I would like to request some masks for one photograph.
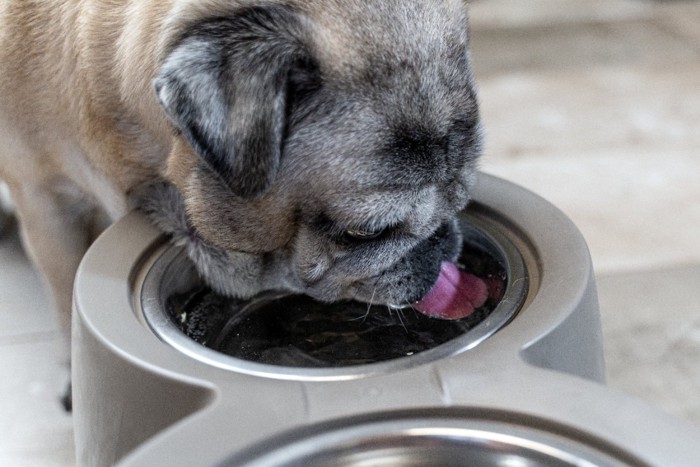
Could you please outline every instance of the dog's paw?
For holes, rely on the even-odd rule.
[[[69,382],[63,394],[60,398],[60,402],[63,408],[66,412],[71,413],[72,411],[72,386],[70,382]]]

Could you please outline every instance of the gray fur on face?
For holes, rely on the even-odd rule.
[[[462,239],[453,216],[468,203],[481,147],[479,116],[467,46],[466,16],[454,6],[460,2],[385,1],[372,3],[331,0],[327,2],[299,2],[298,9],[272,4],[244,9],[229,17],[196,23],[173,47],[154,83],[162,107],[201,160],[179,193],[171,187],[151,194],[145,210],[186,249],[207,282],[220,292],[245,297],[265,289],[283,289],[307,294],[324,301],[352,298],[379,303],[403,304],[420,298],[436,280],[442,260],[453,261],[459,253]],[[352,232],[366,232],[364,240]]]
[[[255,255],[226,251],[218,249],[202,239],[190,224],[181,195],[172,185],[163,183],[144,187],[138,195],[140,209],[145,213],[158,228],[170,235],[174,245],[183,247],[186,253],[193,262],[202,278],[216,291],[223,294],[245,298],[255,295],[261,288],[260,282],[262,278],[262,258]]]

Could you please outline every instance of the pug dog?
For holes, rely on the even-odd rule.
[[[462,244],[455,216],[469,201],[482,145],[478,106],[471,66],[467,15],[464,0],[203,0],[6,0],[0,3],[0,177],[10,186],[28,251],[50,286],[67,333],[70,327],[71,289],[78,263],[98,231],[133,208],[142,210],[177,243],[183,245],[203,278],[219,293],[248,298],[268,288],[303,293],[325,302],[348,299],[400,307],[418,300],[435,284],[443,261],[455,261]]]

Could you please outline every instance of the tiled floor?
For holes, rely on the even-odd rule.
[[[624,390],[681,417],[700,424],[700,192],[700,80],[700,4],[696,2],[654,2],[647,0],[475,0],[471,6],[475,60],[488,139],[483,169],[526,186],[553,202],[571,217],[588,239],[597,273],[610,385]],[[0,314],[5,324],[0,330],[0,373],[11,376],[0,379],[0,466],[68,466],[73,464],[70,417],[62,412],[57,401],[66,377],[65,356],[46,296],[23,254],[13,227],[0,237]]]
[[[68,466],[74,463],[71,417],[63,411],[59,403],[59,395],[67,381],[67,351],[57,331],[57,325],[50,311],[49,301],[35,272],[30,266],[21,248],[15,226],[9,225],[0,236],[0,315],[4,324],[0,329],[0,374],[5,375],[0,380],[0,466]]]

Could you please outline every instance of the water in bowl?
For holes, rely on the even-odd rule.
[[[463,334],[483,321],[495,308],[503,296],[506,287],[507,275],[504,267],[499,260],[482,249],[466,245],[458,262],[459,267],[483,279],[489,287],[489,297],[484,305],[465,318],[458,320],[443,320],[429,317],[410,308],[396,309],[353,301],[345,301],[329,304],[318,302],[307,296],[270,292],[250,300],[243,300],[222,296],[203,286],[169,298],[167,304],[169,317],[188,337],[205,346],[228,355],[253,362],[292,367],[338,367],[368,364],[413,355],[438,346]]]

